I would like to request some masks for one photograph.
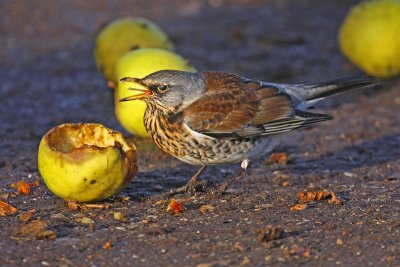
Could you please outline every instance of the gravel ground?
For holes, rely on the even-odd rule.
[[[280,82],[308,82],[361,73],[341,56],[336,40],[337,30],[348,9],[358,1],[318,0],[222,1],[119,1],[0,1],[0,34],[1,123],[0,130],[0,197],[19,210],[15,215],[0,217],[0,266],[127,266],[289,266],[400,266],[400,95],[400,81],[396,79],[383,81],[381,86],[331,98],[319,106],[320,111],[334,116],[335,120],[285,135],[275,152],[285,153],[289,159],[288,164],[270,164],[267,157],[258,159],[247,175],[235,183],[227,194],[217,196],[201,193],[191,197],[180,195],[176,197],[184,204],[184,211],[176,216],[167,213],[162,193],[184,184],[194,172],[194,167],[180,162],[161,152],[148,141],[129,138],[138,145],[139,173],[121,194],[103,203],[108,209],[89,209],[69,210],[65,202],[51,194],[43,183],[37,170],[37,148],[42,135],[52,127],[65,122],[97,122],[123,132],[113,115],[113,96],[95,67],[92,54],[94,37],[101,26],[113,19],[130,15],[147,17],[160,24],[176,45],[176,50],[200,70],[224,70],[252,78]],[[327,200],[309,202],[304,210],[291,210],[299,201],[297,192],[327,190],[344,202],[340,205],[330,205]],[[234,173],[238,165],[210,167],[202,177],[210,188]],[[18,181],[34,182],[37,178],[41,184],[28,195],[16,194],[11,184]],[[23,222],[24,211],[37,210],[27,222]],[[123,220],[114,219],[114,212],[121,212]]]

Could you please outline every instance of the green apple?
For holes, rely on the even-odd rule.
[[[79,202],[90,202],[103,200],[111,196],[124,188],[137,172],[136,157],[136,149],[134,145],[128,145],[124,139],[121,133],[109,129],[99,124],[62,124],[48,131],[43,137],[40,143],[38,153],[38,169],[45,183],[51,192],[62,198],[70,200],[75,200]]]
[[[157,24],[148,20],[141,18],[136,18],[128,17],[115,20],[103,28],[96,37],[94,55],[97,67],[107,80],[116,83],[117,79],[115,75],[115,66],[118,59],[124,54],[131,50],[142,48],[160,48],[168,50],[173,50],[173,45],[165,33],[160,28]]]
[[[129,77],[142,78],[154,72],[167,69],[172,70],[178,70],[195,72],[195,69],[181,56],[173,52],[155,48],[146,48],[142,49],[139,49],[129,52],[120,58],[117,63],[116,71],[118,79]],[[128,131],[139,137],[149,137],[143,123],[143,118],[146,107],[146,103],[141,100],[136,100],[124,102],[119,102],[120,99],[137,93],[127,89],[133,85],[119,81],[115,93],[115,113],[118,120],[123,127]]]
[[[400,0],[371,0],[362,2],[351,9],[340,28],[339,33],[339,45],[344,55],[348,57],[351,61],[365,72],[370,75],[378,77],[388,77],[395,76],[400,74]]]

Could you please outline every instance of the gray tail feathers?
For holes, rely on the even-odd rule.
[[[378,84],[377,80],[369,77],[351,76],[352,77],[347,77],[315,83],[316,84],[305,85],[302,93],[305,101],[311,101],[321,99],[329,96],[339,94],[349,90],[373,86]]]

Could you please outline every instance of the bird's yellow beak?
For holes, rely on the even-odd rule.
[[[139,100],[153,96],[154,94],[149,88],[142,83],[141,79],[137,78],[130,77],[126,77],[121,79],[122,82],[128,82],[138,84],[144,88],[129,88],[129,90],[140,92],[142,92],[141,93],[126,97],[119,100],[119,102],[122,102],[135,100]]]

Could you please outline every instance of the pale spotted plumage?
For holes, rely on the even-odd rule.
[[[239,140],[227,139],[220,139],[196,132],[181,121],[170,121],[170,117],[173,112],[161,108],[159,101],[149,101],[147,109],[144,118],[145,127],[153,140],[162,150],[187,163],[194,165],[214,165],[219,164],[240,162],[245,159],[250,158],[263,151],[268,151],[268,146],[273,145],[273,139],[264,139],[260,137],[244,138]],[[157,116],[153,115],[157,112]]]

